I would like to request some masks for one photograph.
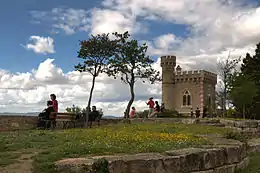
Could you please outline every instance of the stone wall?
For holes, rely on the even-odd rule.
[[[94,161],[100,158],[105,158],[109,163],[109,169],[110,173],[181,173],[223,173],[221,172],[229,173],[233,173],[238,170],[245,168],[248,164],[249,160],[247,156],[247,149],[246,145],[240,142],[234,140],[230,140],[221,138],[218,139],[214,138],[213,143],[214,143],[213,147],[206,146],[199,148],[193,148],[183,149],[179,150],[167,151],[163,153],[144,153],[133,155],[102,156],[83,158],[74,158],[60,160],[55,163],[57,171],[60,173],[87,173],[89,168],[91,168]]]
[[[4,131],[21,130],[25,130],[34,129],[36,128],[37,120],[37,116],[8,116],[0,115],[0,132]],[[117,123],[122,120],[120,119],[102,119],[100,123],[102,125],[109,124],[113,124]],[[57,128],[61,128],[62,126],[62,124],[56,124],[58,125]]]
[[[25,130],[32,129],[36,127],[37,119],[37,117],[35,116],[6,116],[0,115],[0,132],[2,131],[19,130]]]
[[[234,129],[240,132],[251,133],[260,133],[260,121],[256,120],[232,120],[224,119],[220,119],[220,123],[225,125],[225,127],[233,128]]]

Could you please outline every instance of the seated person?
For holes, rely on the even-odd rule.
[[[45,109],[38,115],[38,119],[37,128],[43,128],[47,127],[47,130],[49,127],[50,129],[50,122],[47,122],[47,126],[46,125],[46,120],[50,120],[50,116],[51,112],[55,112],[53,107],[52,105],[52,101],[47,101],[47,108]]]
[[[159,101],[155,101],[155,105],[154,112],[148,117],[150,118],[154,116],[159,114],[161,110],[160,107],[159,103],[157,102]]]
[[[89,115],[90,129],[92,125],[92,122],[97,120],[98,121],[98,125],[100,125],[100,120],[102,115],[101,115],[99,111],[96,110],[96,106],[92,106],[92,110],[89,114]]]
[[[135,110],[136,111],[135,107],[132,107],[132,109],[129,114],[130,119],[131,118],[135,118],[136,116]]]
[[[162,114],[164,112],[165,108],[165,107],[164,103],[161,103],[161,110],[160,110]]]

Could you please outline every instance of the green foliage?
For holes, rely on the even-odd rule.
[[[77,114],[82,113],[82,109],[78,106],[73,105],[72,107],[67,107],[65,110],[67,111],[65,112]]]
[[[34,172],[41,173],[47,173],[54,172],[54,162],[58,160],[66,158],[85,157],[90,157],[94,155],[108,155],[118,153],[130,153],[153,152],[161,152],[172,149],[188,147],[197,147],[200,145],[211,144],[207,139],[198,137],[195,135],[215,133],[213,134],[223,133],[227,131],[226,129],[214,127],[205,127],[198,125],[180,125],[172,123],[157,123],[156,125],[153,123],[137,123],[125,124],[119,123],[91,129],[72,129],[60,131],[30,131],[16,132],[0,133],[1,148],[0,155],[0,164],[10,164],[16,158],[20,156],[16,155],[20,151],[34,151],[36,155],[32,158],[33,162]],[[105,168],[107,164],[105,160],[99,160],[102,166],[101,167]]]
[[[176,111],[173,111],[165,109],[163,113],[159,113],[158,116],[158,118],[175,118],[184,117],[182,115],[177,112],[179,111],[174,110]]]
[[[246,168],[242,170],[236,171],[236,173],[259,173],[260,171],[260,153],[258,152],[256,153],[250,154],[249,158],[250,158],[249,164]]]
[[[87,113],[87,117],[86,121],[85,126],[87,126],[88,115],[89,113],[92,97],[94,89],[96,77],[98,77],[100,73],[105,73],[109,75],[109,76],[113,75],[109,69],[109,64],[111,60],[114,56],[117,48],[117,41],[109,39],[109,34],[99,34],[95,36],[92,35],[88,40],[84,40],[80,42],[80,50],[78,53],[78,58],[82,59],[83,62],[75,66],[75,69],[80,72],[87,72],[92,75],[92,87],[91,87],[88,101],[87,110],[86,115]]]
[[[254,101],[254,97],[256,96],[258,89],[258,87],[251,81],[245,76],[241,74],[242,75],[236,76],[233,80],[233,87],[230,92],[230,98],[236,107],[243,115],[243,117],[250,117],[250,112],[249,110]]]
[[[232,83],[231,85],[232,74],[236,72],[236,69],[238,64],[240,60],[240,58],[231,59],[230,53],[227,59],[223,61],[219,61],[217,65],[218,69],[218,73],[221,80],[220,85],[220,89],[217,94],[217,104],[222,108],[223,112],[223,116],[226,117],[226,104],[228,100],[228,94],[230,90]]]
[[[92,166],[92,170],[96,171],[94,172],[97,173],[109,173],[109,167],[108,169],[109,164],[108,162],[105,158],[102,158],[98,159],[94,162]]]
[[[233,75],[232,82],[232,87],[230,93],[230,98],[240,114],[242,114],[247,117],[245,118],[250,118],[254,117],[255,118],[260,119],[260,114],[259,116],[260,108],[260,74],[260,44],[259,42],[256,46],[255,55],[251,56],[248,52],[243,60],[243,64],[241,66],[241,72]]]
[[[253,137],[247,134],[235,132],[228,132],[225,136],[226,137],[224,138],[237,140],[241,142],[246,142],[252,138]]]
[[[162,113],[158,113],[157,117],[160,118],[178,118],[183,117],[182,115],[177,112],[179,111],[164,110],[164,112]],[[140,118],[144,118],[148,116],[149,110],[146,110],[142,111],[136,112],[137,117]]]
[[[161,80],[159,71],[156,71],[152,66],[153,60],[146,54],[148,46],[145,43],[140,45],[137,40],[130,39],[130,33],[126,32],[122,34],[117,33],[113,33],[113,34],[118,42],[117,46],[118,46],[117,52],[114,59],[111,60],[110,69],[111,74],[118,74],[121,80],[125,83],[129,85],[130,89],[130,99],[126,109],[126,116],[129,116],[130,108],[135,99],[134,86],[137,80],[141,80],[144,82],[148,80],[149,82],[154,83]]]
[[[75,66],[76,70],[82,72],[89,72],[92,76],[97,77],[100,73],[104,72],[107,73],[108,71],[107,66],[115,54],[117,43],[117,42],[112,40],[109,38],[109,34],[99,34],[95,36],[91,35],[92,36],[88,40],[84,40],[80,42],[81,48],[80,46],[80,50],[78,53],[78,58],[81,58],[83,61],[83,63],[79,63],[79,64]]]
[[[231,108],[230,107],[227,111],[227,118],[236,118],[237,112],[235,109]]]

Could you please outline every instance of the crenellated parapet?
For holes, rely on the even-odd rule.
[[[203,81],[207,80],[209,82],[213,84],[216,84],[217,82],[217,75],[211,72],[203,70],[193,70],[191,71],[177,71],[175,74],[175,81],[176,83],[191,82],[197,82],[203,80]]]
[[[176,65],[176,56],[169,55],[167,56],[162,56],[161,59],[161,66],[163,70],[166,69],[170,69],[174,70]]]

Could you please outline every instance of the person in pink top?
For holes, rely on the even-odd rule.
[[[136,110],[135,107],[132,107],[132,109],[129,114],[130,119],[131,118],[135,118],[136,113],[135,115],[136,111],[135,113]]]
[[[56,99],[56,95],[55,94],[51,94],[50,97],[52,102],[52,106],[53,106],[55,112],[58,112],[58,101]]]
[[[149,105],[149,108],[148,117],[150,117],[154,110],[154,106],[155,104],[153,100],[153,97],[151,97],[150,99],[149,97],[149,101],[145,104]]]

